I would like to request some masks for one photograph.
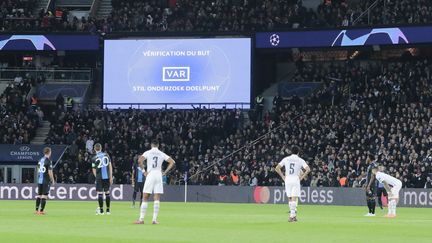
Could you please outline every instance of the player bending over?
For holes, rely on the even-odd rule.
[[[132,186],[134,189],[133,194],[132,207],[135,208],[135,202],[138,191],[140,194],[140,205],[141,207],[143,196],[143,192],[144,182],[145,178],[142,170],[138,163],[138,159],[137,155],[134,159],[133,165],[132,168]]]
[[[152,224],[158,224],[157,219],[158,214],[160,206],[160,195],[163,194],[163,187],[162,176],[167,174],[175,165],[175,161],[170,157],[158,149],[159,143],[156,141],[152,141],[151,145],[151,149],[143,153],[143,155],[139,158],[138,162],[146,178],[143,191],[144,193],[143,202],[141,206],[140,215],[139,219],[133,223],[138,224],[144,224],[144,219],[145,215],[148,205],[148,201],[150,194],[154,193],[154,210],[153,215]],[[162,173],[162,164],[164,161],[168,162],[168,166],[166,170]],[[146,160],[147,162],[147,171],[145,170],[143,162]]]
[[[110,209],[110,186],[113,182],[112,175],[112,165],[111,160],[108,154],[102,151],[102,147],[100,143],[95,143],[94,148],[96,155],[92,159],[92,170],[94,175],[96,179],[96,189],[98,196],[98,207],[96,211],[96,215],[104,215],[103,204],[103,194],[105,194],[106,204],[106,213],[107,215],[111,214]]]
[[[45,147],[43,151],[44,155],[39,161],[37,166],[38,176],[38,194],[36,197],[36,209],[35,214],[40,215],[44,215],[45,213],[44,211],[46,204],[47,197],[49,193],[50,187],[50,181],[53,185],[55,184],[52,169],[52,163],[50,159],[51,154],[51,150],[49,147]]]
[[[296,216],[297,212],[297,200],[300,195],[300,181],[304,179],[310,171],[309,167],[303,159],[298,156],[300,149],[296,145],[291,149],[292,155],[284,158],[276,167],[276,172],[280,175],[282,179],[285,183],[285,188],[287,196],[289,200],[289,204],[290,212],[289,222],[298,221]],[[283,174],[281,168],[285,166],[285,175]]]
[[[383,167],[380,166],[379,169],[374,169],[373,168],[372,173],[374,173],[376,179],[383,184],[388,194],[388,200],[389,198],[388,207],[388,214],[384,217],[392,218],[396,217],[396,206],[399,200],[399,192],[402,187],[402,182],[398,179],[383,172]]]

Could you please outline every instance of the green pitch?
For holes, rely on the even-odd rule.
[[[303,205],[299,206],[299,223],[287,223],[287,205],[227,204],[203,203],[172,203],[162,202],[159,218],[160,225],[133,225],[132,222],[138,218],[139,208],[132,209],[129,202],[112,202],[112,215],[95,216],[96,202],[82,202],[48,201],[45,217],[33,215],[34,201],[0,201],[0,242],[139,242],[265,242],[297,242],[301,243],[316,242],[362,242],[431,242],[432,214],[432,209],[408,208],[398,208],[398,217],[394,219],[383,218],[384,212],[378,211],[377,218],[365,218],[366,207],[310,206]],[[151,203],[144,222],[148,223],[151,219],[153,208]]]

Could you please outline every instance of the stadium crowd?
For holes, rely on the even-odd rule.
[[[32,87],[32,83],[29,79],[21,77],[16,77],[14,81],[8,84],[4,91],[0,96],[0,143],[19,144],[28,144],[34,136],[40,120],[43,118],[43,112],[38,108],[31,105],[31,101],[27,100],[27,95]]]
[[[316,9],[306,8],[301,0],[227,0],[203,1],[199,2],[188,0],[112,0],[112,12],[105,20],[92,17],[85,17],[79,18],[69,15],[67,9],[46,11],[42,9],[37,16],[32,16],[36,0],[20,0],[18,1],[2,1],[0,15],[0,25],[2,31],[9,31],[18,29],[25,30],[74,31],[88,31],[92,33],[108,33],[112,31],[245,31],[321,27],[329,27],[396,24],[431,23],[432,2],[426,0],[378,1],[377,5],[371,8],[370,14],[360,15],[375,2],[374,0],[362,1],[355,3],[348,0],[323,0]]]
[[[401,179],[406,187],[424,187],[430,179],[432,171],[432,131],[429,125],[432,121],[432,110],[428,105],[432,101],[430,72],[431,64],[429,60],[385,62],[337,62],[329,64],[306,63],[298,72],[294,79],[306,78],[310,80],[323,82],[323,87],[312,95],[303,99],[294,97],[284,102],[276,102],[274,110],[265,114],[262,119],[252,111],[246,116],[241,110],[218,110],[200,109],[188,111],[169,110],[147,111],[132,110],[124,111],[91,110],[67,111],[59,109],[50,116],[52,128],[46,142],[52,144],[62,143],[71,145],[59,171],[59,182],[87,182],[92,180],[90,168],[88,163],[94,142],[101,142],[114,161],[114,175],[117,183],[130,183],[131,168],[135,156],[148,149],[150,140],[155,137],[161,141],[161,149],[177,160],[177,170],[166,178],[166,183],[179,183],[187,170],[191,184],[230,185],[278,185],[282,183],[274,170],[275,165],[285,156],[289,154],[290,147],[295,144],[303,148],[303,155],[313,170],[305,184],[315,186],[340,186],[359,187],[364,184],[366,168],[369,160],[376,160],[387,167],[390,173]],[[211,167],[213,163],[243,146],[247,148]],[[252,141],[267,133],[264,139],[258,142]]]

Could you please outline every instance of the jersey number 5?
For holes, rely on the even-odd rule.
[[[289,166],[289,173],[290,175],[294,174],[294,165],[292,162]]]
[[[159,157],[155,156],[153,158],[154,163],[152,165],[153,168],[156,168],[157,166],[158,158]]]

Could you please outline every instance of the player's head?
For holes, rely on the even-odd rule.
[[[377,168],[378,171],[383,172],[385,169],[386,168],[382,165],[379,165]]]
[[[102,149],[102,147],[100,143],[96,143],[94,146],[94,150],[97,152],[100,152]]]
[[[43,150],[43,152],[46,157],[50,157],[51,155],[51,148],[47,147],[46,146]]]
[[[291,153],[297,155],[300,153],[300,148],[298,146],[294,145],[291,149]]]
[[[379,171],[378,167],[373,167],[371,171],[373,175],[374,173],[374,175]]]
[[[159,143],[158,140],[154,139],[156,140],[152,140],[151,143],[151,147],[154,148],[158,148],[159,147]]]

